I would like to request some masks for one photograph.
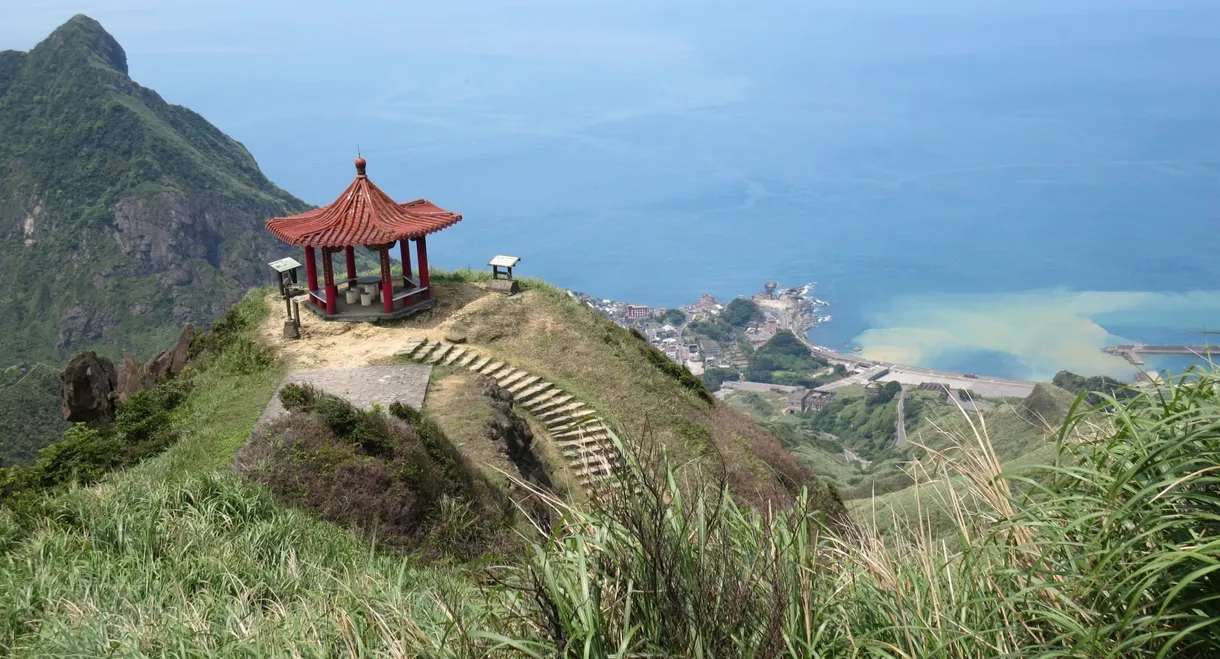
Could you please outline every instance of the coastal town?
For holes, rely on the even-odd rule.
[[[851,385],[863,386],[867,394],[876,393],[888,382],[894,382],[903,389],[934,389],[956,397],[965,390],[972,399],[1023,397],[1032,392],[1035,382],[951,372],[872,360],[812,344],[807,337],[809,331],[830,320],[829,303],[812,295],[816,283],[782,289],[777,282],[768,282],[760,293],[739,299],[751,301],[759,315],[745,323],[743,329],[718,337],[709,336],[732,301],[724,304],[705,292],[695,303],[675,308],[654,307],[607,299],[569,290],[569,295],[621,326],[636,330],[652,345],[699,377],[710,371],[730,374],[711,387],[719,398],[740,390],[786,394],[789,412],[817,411],[836,397],[838,390]],[[810,374],[816,381],[802,384],[753,381],[745,376],[752,352],[765,345],[780,332],[788,330],[815,358],[828,366],[823,370]]]
[[[832,317],[825,312],[830,303],[811,296],[816,283],[781,290],[777,282],[767,282],[762,291],[750,298],[760,309],[762,318],[747,323],[739,337],[736,332],[730,333],[726,342],[691,331],[692,326],[714,319],[724,311],[727,306],[705,292],[695,303],[675,308],[656,307],[604,299],[577,292],[568,293],[620,326],[634,329],[675,362],[685,365],[695,375],[702,375],[706,369],[721,367],[740,368],[746,365],[746,356],[740,348],[738,339],[743,337],[750,346],[759,347],[783,330],[788,330],[803,340],[807,332],[819,324],[830,321]]]

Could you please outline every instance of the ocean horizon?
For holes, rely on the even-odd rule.
[[[1129,378],[1137,369],[1100,349],[1115,342],[1203,343],[1201,332],[1220,329],[1220,268],[1211,239],[1220,215],[1220,4],[1198,0],[1018,0],[850,3],[781,1],[570,4],[531,0],[508,7],[484,2],[407,7],[378,1],[300,11],[295,3],[186,2],[169,8],[145,0],[39,5],[0,29],[0,47],[26,49],[78,10],[96,17],[125,46],[134,80],[201,114],[247,146],[272,181],[313,204],[328,203],[351,181],[357,146],[368,160],[369,177],[396,199],[425,197],[466,217],[428,243],[436,266],[481,268],[497,252],[522,256],[517,272],[594,295],[658,306],[685,305],[706,292],[722,299],[755,294],[769,280],[792,286],[814,281],[834,320],[810,334],[816,344],[922,366],[1019,378],[1047,379],[1060,369]],[[1150,357],[1147,368],[1181,369],[1188,360]]]

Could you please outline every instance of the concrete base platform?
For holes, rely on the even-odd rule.
[[[389,313],[385,313],[380,302],[367,307],[357,304],[349,304],[342,298],[337,301],[337,309],[335,314],[327,314],[325,310],[312,304],[303,304],[302,307],[323,320],[343,322],[370,322],[382,320],[395,320],[410,316],[433,307],[436,302],[432,299],[423,300],[406,307],[398,308]]]
[[[400,402],[419,410],[423,406],[432,366],[414,363],[389,366],[376,366],[346,369],[324,369],[295,371],[288,374],[278,387],[275,394],[255,426],[255,430],[286,413],[279,399],[279,392],[286,384],[309,384],[327,393],[343,398],[357,407],[365,409],[377,404],[387,409],[393,402]]]

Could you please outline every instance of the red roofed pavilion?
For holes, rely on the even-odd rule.
[[[401,317],[432,307],[425,236],[461,221],[461,215],[449,212],[423,199],[398,204],[366,177],[366,160],[359,156],[355,162],[357,177],[335,201],[327,206],[289,217],[278,217],[266,221],[266,228],[280,240],[304,247],[310,308],[327,320],[369,320]],[[379,255],[380,277],[357,277],[354,246],[362,246]],[[346,277],[336,281],[331,255],[342,250],[345,254]],[[397,278],[391,272],[390,250],[398,243],[403,273]],[[408,242],[415,241],[419,268],[419,277],[413,277]],[[317,249],[321,250],[324,278],[323,287],[319,287],[316,259]],[[342,283],[346,299],[340,300],[339,287]],[[380,297],[380,311],[372,305]]]

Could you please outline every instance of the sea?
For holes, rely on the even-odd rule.
[[[811,332],[813,343],[903,363],[1005,377],[1047,379],[1060,369],[1130,378],[1136,368],[1100,350],[1115,343],[1205,343],[1220,326],[1220,67],[1220,3],[1213,0],[682,0],[361,3],[112,0],[67,4],[41,0],[16,7],[0,30],[0,47],[26,49],[83,6],[126,47],[134,79],[191,108],[246,145],[274,182],[313,204],[329,203],[351,180],[357,151],[368,159],[369,177],[396,199],[424,197],[464,215],[464,222],[429,239],[430,256],[437,266],[482,268],[495,253],[521,256],[518,272],[594,295],[656,306],[688,304],[706,292],[724,300],[760,291],[767,280],[795,286],[814,280],[834,319]],[[1147,369],[1182,370],[1191,359],[1148,357]]]

